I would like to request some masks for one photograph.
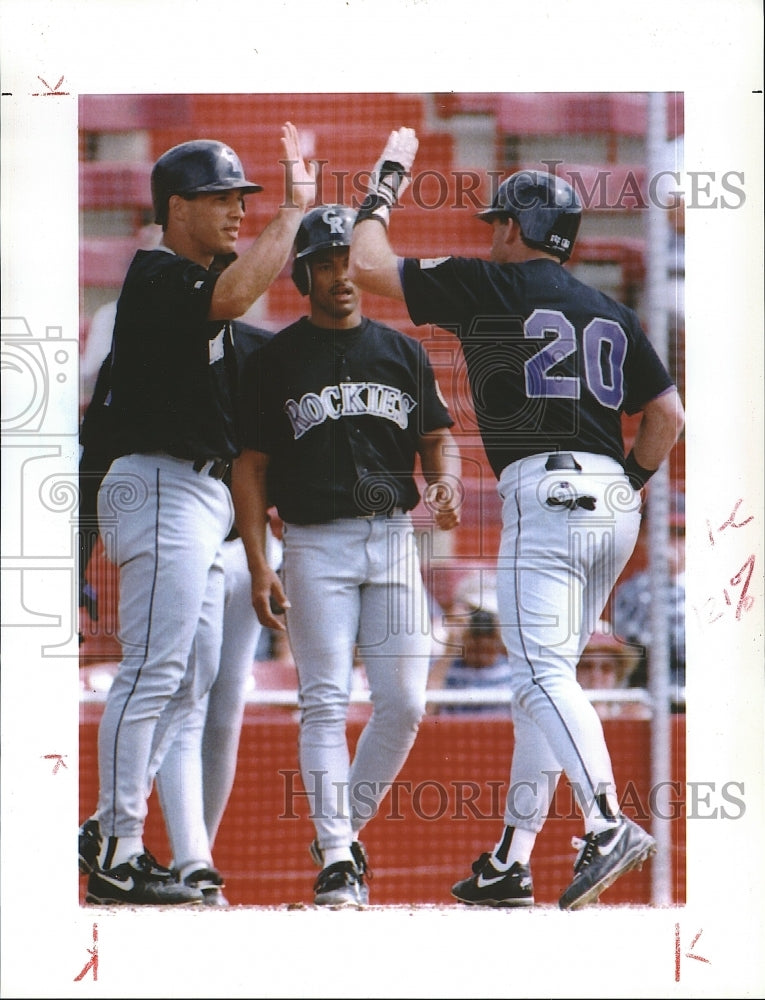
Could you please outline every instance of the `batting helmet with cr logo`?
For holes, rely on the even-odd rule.
[[[334,247],[350,246],[354,223],[356,218],[356,211],[342,204],[331,204],[316,207],[307,213],[301,223],[295,239],[292,272],[293,281],[302,295],[307,295],[310,290],[310,273],[307,263],[307,258],[322,250]]]

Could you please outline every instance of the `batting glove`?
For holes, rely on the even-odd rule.
[[[418,146],[418,141],[414,129],[403,127],[391,132],[382,154],[371,172],[368,193],[357,214],[356,223],[372,218],[380,222],[387,228],[392,207],[399,201],[410,180],[411,169]]]

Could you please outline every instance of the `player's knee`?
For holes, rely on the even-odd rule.
[[[301,707],[301,724],[305,726],[319,725],[325,727],[339,726],[344,727],[346,722],[349,704],[349,698],[339,697],[330,701],[304,700]]]
[[[405,692],[398,692],[397,697],[389,702],[384,706],[376,706],[376,710],[387,716],[386,722],[400,731],[410,733],[416,733],[426,710],[426,700],[424,694],[420,692]]]

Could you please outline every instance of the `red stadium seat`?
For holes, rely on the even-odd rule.
[[[124,132],[156,128],[166,124],[179,123],[189,120],[193,100],[187,95],[137,94],[133,95],[81,95],[79,99],[79,129],[85,132]]]
[[[137,243],[135,237],[92,237],[82,239],[80,246],[80,280],[83,287],[113,287],[120,288],[124,280],[127,269],[137,249]]]
[[[648,94],[641,92],[624,93],[500,94],[497,121],[500,132],[505,135],[589,135],[644,136],[646,127],[648,106]],[[683,132],[682,95],[668,94],[667,98],[669,138]]]
[[[88,161],[79,163],[79,201],[81,209],[111,209],[129,207],[147,208],[151,206],[150,181],[152,163],[129,163],[102,161]]]
[[[375,129],[392,129],[404,123],[416,128],[424,121],[425,105],[421,95],[388,93],[338,93],[270,94],[266,95],[248,94],[225,95],[205,94],[193,96],[192,124],[197,129],[222,129],[231,126],[251,127],[256,124],[279,126],[286,121],[291,120],[301,129],[323,122],[343,131],[355,122],[375,121]]]
[[[546,93],[445,93],[435,95],[435,110],[440,117],[448,119],[461,114],[495,115],[499,132],[505,135],[545,135],[610,134],[619,136],[642,136],[645,132],[648,101],[648,94],[643,92],[554,94]],[[673,138],[684,133],[683,93],[667,93],[668,138]]]

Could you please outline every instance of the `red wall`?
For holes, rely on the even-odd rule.
[[[512,725],[505,716],[426,716],[408,761],[399,777],[397,798],[389,796],[362,834],[374,873],[370,886],[372,904],[457,904],[448,892],[453,882],[468,875],[472,861],[493,846],[502,830],[502,809],[513,739]],[[232,904],[257,905],[310,904],[316,871],[306,851],[314,833],[297,775],[297,723],[292,710],[249,706],[242,733],[237,780],[216,844],[215,862],[227,880],[226,895]],[[581,835],[581,823],[575,816],[568,784],[560,782],[551,817],[538,839],[532,865],[537,903],[554,904],[571,879],[575,855],[570,837]],[[650,780],[649,723],[642,720],[605,720],[604,725],[625,813],[645,826],[651,821],[639,812],[647,807]],[[99,705],[82,705],[80,797],[81,820],[94,811],[97,795],[97,726],[101,711]],[[602,903],[650,903],[650,863],[622,877],[602,898]],[[672,902],[685,902],[685,824],[681,816],[673,821]],[[156,798],[152,793],[145,837],[147,847],[166,865],[169,861],[167,842]],[[684,716],[673,716],[673,779],[684,788]],[[355,705],[349,727],[351,743],[355,743],[368,708]],[[475,816],[468,805],[474,785],[478,787],[473,799]],[[86,880],[80,879],[82,899]]]

